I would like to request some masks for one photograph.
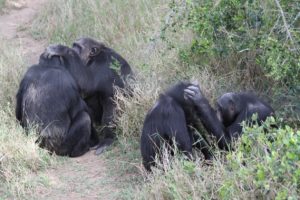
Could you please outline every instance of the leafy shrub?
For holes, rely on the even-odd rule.
[[[236,151],[227,156],[227,169],[231,176],[227,176],[224,181],[226,184],[221,188],[220,193],[221,196],[227,199],[239,194],[240,192],[247,193],[252,197],[258,198],[283,199],[296,199],[299,194],[300,168],[299,170],[300,158],[300,131],[296,131],[288,126],[278,128],[272,128],[271,125],[275,123],[274,119],[272,118],[262,126],[246,127],[244,129],[244,134],[241,139]]]
[[[216,58],[221,59],[229,58],[233,55],[237,55],[240,59],[236,62],[236,66],[243,68],[247,67],[247,62],[253,66],[253,63],[258,64],[264,71],[269,76],[274,80],[291,86],[300,85],[300,65],[299,54],[300,50],[299,46],[300,32],[298,28],[300,23],[300,2],[296,0],[284,1],[264,1],[260,0],[256,1],[250,0],[222,0],[218,1],[204,0],[193,0],[188,1],[190,12],[188,19],[188,25],[192,28],[195,33],[195,38],[191,47],[191,53],[211,60]]]

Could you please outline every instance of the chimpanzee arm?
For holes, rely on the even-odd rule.
[[[15,112],[17,120],[19,121],[22,126],[24,125],[22,117],[22,110],[23,110],[22,106],[23,96],[25,94],[23,94],[25,90],[26,89],[28,84],[25,78],[21,81],[20,86],[20,87],[16,96],[16,107]]]
[[[243,121],[244,119],[245,121],[245,116],[244,112],[242,113],[240,113],[234,122],[228,127],[227,126],[227,131],[229,135],[230,135],[232,139],[235,138],[235,139],[239,137],[240,136],[242,132],[242,128],[243,128],[241,124]]]
[[[194,85],[190,85],[184,92],[185,92],[185,98],[189,101],[190,101],[194,104],[196,111],[196,112],[204,126],[208,132],[213,134],[216,138],[217,139],[219,148],[222,149],[228,150],[228,146],[230,143],[230,138],[227,138],[226,130],[222,123],[218,119],[216,114],[212,107],[210,105],[208,101],[202,94],[199,87]]]
[[[19,92],[18,91],[16,102],[16,108],[15,113],[16,111],[16,117],[18,121],[22,123],[22,94]]]
[[[230,144],[230,138],[227,138],[226,130],[222,123],[219,120],[215,112],[206,99],[203,99],[202,101],[195,104],[196,112],[203,124],[207,131],[215,136],[218,142],[218,145],[220,149],[226,149],[227,151],[228,146],[226,146]]]
[[[105,125],[111,125],[112,121],[113,123],[114,115],[115,105],[113,99],[109,97],[104,99],[103,98],[102,104],[103,102],[103,109],[102,124]]]
[[[113,58],[117,60],[120,64],[121,74],[121,76],[127,76],[132,73],[131,68],[127,61],[119,54],[112,49],[107,47],[106,48],[107,52],[109,52]]]
[[[252,120],[252,116],[255,114],[257,114],[257,121],[256,121],[260,126],[261,122],[265,121],[267,117],[272,115],[273,114],[273,110],[272,109],[265,106],[262,104],[258,103],[256,104],[250,106],[252,107],[247,106],[237,117],[236,119],[227,129],[228,135],[229,133],[232,138],[237,138],[242,134],[242,130],[243,128],[241,123],[244,121],[245,121],[248,123],[254,122]]]

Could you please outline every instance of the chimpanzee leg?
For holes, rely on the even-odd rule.
[[[186,130],[184,130],[175,134],[175,140],[177,144],[179,150],[183,152],[189,159],[192,159],[192,138],[190,138],[189,134],[186,127]]]
[[[92,123],[91,130],[90,145],[90,147],[94,147],[99,144],[99,138],[96,130],[93,124]]]
[[[90,110],[90,112],[93,122],[95,122],[97,124],[101,124],[102,118],[102,114],[103,112],[102,107],[102,103],[98,95],[93,95],[95,96],[88,97],[84,99],[84,100],[88,106]]]
[[[69,148],[69,156],[71,157],[75,157],[80,156],[87,152],[88,151],[90,146],[91,130],[91,120],[89,114],[83,111],[80,111],[72,121],[72,123],[68,133],[67,134],[62,145],[63,146]]]
[[[106,98],[108,99],[103,100],[103,110],[102,125],[104,126],[102,130],[102,134],[104,135],[104,138],[113,139],[115,138],[114,125],[114,117],[115,105],[112,99],[110,98]]]
[[[114,131],[115,128],[113,123],[114,117],[115,105],[112,99],[110,98],[106,98],[108,99],[103,99],[102,104],[103,102],[103,109],[102,124],[103,128],[101,131],[101,135],[104,135],[104,139],[102,139],[99,143],[98,148],[96,151],[96,155],[101,154],[106,148],[112,144],[116,136]]]
[[[143,164],[146,170],[151,171],[151,166],[154,166],[155,164],[155,157],[158,152],[159,154],[159,152],[161,145],[162,141],[163,143],[161,136],[157,133],[155,133],[150,135],[146,134],[142,134],[141,141],[141,151],[143,159]],[[146,129],[148,128],[147,126]]]

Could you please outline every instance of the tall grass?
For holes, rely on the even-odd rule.
[[[47,166],[51,163],[51,159],[46,151],[40,149],[35,143],[35,138],[32,130],[28,137],[25,135],[24,131],[16,121],[14,112],[15,104],[15,97],[20,80],[27,67],[24,64],[22,57],[20,45],[18,43],[1,40],[0,52],[2,52],[0,56],[0,116],[0,186],[1,184],[0,193],[0,198],[6,199],[7,198],[20,198],[30,191],[33,183],[31,180],[31,175]]]
[[[56,0],[50,2],[46,9],[42,12],[40,16],[35,22],[32,29],[33,35],[39,38],[46,38],[51,42],[61,42],[70,44],[77,38],[81,36],[89,36],[94,37],[102,41],[111,46],[121,53],[131,62],[138,60],[141,57],[135,57],[138,53],[136,47],[148,42],[153,32],[159,31],[162,17],[168,9],[166,0],[139,0],[125,1],[119,0],[112,2],[107,0],[101,1],[89,0],[85,1],[75,0],[68,0],[63,2]]]
[[[0,104],[2,109],[10,104],[13,108],[14,107],[15,97],[19,82],[26,68],[24,65],[21,52],[20,51],[20,46],[15,42],[11,42],[5,41],[2,39],[0,39],[1,45],[0,65],[0,78],[1,82],[0,89]]]
[[[3,9],[5,5],[6,0],[5,2],[5,0],[0,0],[0,14]]]

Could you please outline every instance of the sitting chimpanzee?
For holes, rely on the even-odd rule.
[[[216,113],[212,108],[207,100],[203,95],[198,85],[189,85],[185,90],[185,97],[187,101],[193,103],[196,112],[203,124],[207,131],[215,136],[218,142],[218,146],[222,149],[227,150],[230,146],[233,140],[234,139],[239,137],[242,133],[242,127],[241,123],[246,120],[251,120],[252,115],[256,113],[257,115],[257,121],[259,125],[261,122],[265,121],[268,116],[274,116],[274,111],[270,105],[261,100],[253,94],[245,93],[227,93],[221,96],[217,101],[216,107]]]
[[[80,96],[80,91],[88,90],[92,90],[85,80],[89,80],[84,66],[78,54],[73,49],[60,45],[50,45],[40,57],[40,63],[29,68],[21,82],[19,88],[17,95],[16,113],[16,117],[24,128],[28,128],[33,125],[37,125],[37,130],[39,134],[38,141],[40,146],[59,155],[75,157],[82,155],[88,151],[90,147],[97,145],[99,141],[91,120],[89,110],[85,102]]]
[[[165,141],[167,145],[173,146],[174,141],[179,150],[183,151],[185,155],[191,158],[192,152],[192,147],[195,142],[197,142],[197,147],[200,148],[206,159],[211,159],[212,155],[209,150],[207,143],[204,138],[198,141],[199,137],[192,130],[190,126],[197,127],[197,117],[194,112],[194,105],[184,99],[184,89],[188,88],[192,84],[184,82],[180,82],[172,87],[163,94],[161,94],[157,102],[147,114],[144,123],[141,138],[141,151],[144,167],[149,171],[151,170],[151,166],[155,165],[154,161],[160,150],[160,149]]]
[[[100,143],[96,154],[100,154],[107,146],[111,145],[115,137],[113,121],[114,121],[114,114],[115,106],[113,98],[115,94],[114,86],[124,89],[130,90],[127,83],[128,78],[132,76],[132,72],[131,68],[125,59],[113,50],[107,47],[102,43],[98,42],[93,39],[89,38],[82,38],[73,43],[73,49],[77,51],[85,65],[92,71],[94,77],[93,81],[97,88],[97,92],[86,96],[84,100],[90,108],[93,114],[94,121],[104,126],[100,133],[104,136],[104,140]]]

